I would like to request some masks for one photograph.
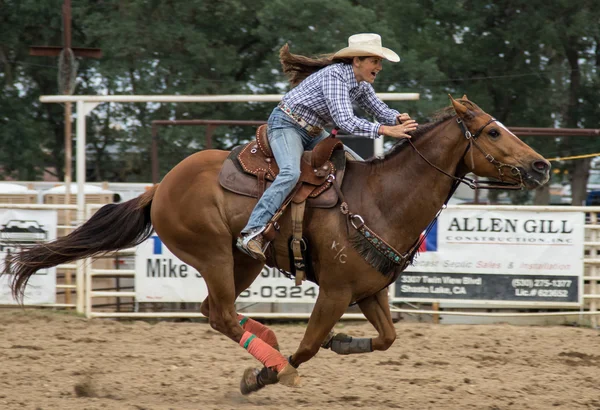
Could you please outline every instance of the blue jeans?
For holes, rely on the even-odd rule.
[[[280,171],[271,185],[265,191],[252,212],[248,222],[242,233],[246,233],[254,229],[264,227],[273,216],[296,185],[300,176],[300,163],[302,155],[305,150],[311,150],[321,141],[330,135],[326,130],[316,137],[309,136],[306,130],[299,127],[297,123],[276,106],[269,117],[267,130],[269,142]],[[361,157],[349,149],[344,148],[359,159]]]

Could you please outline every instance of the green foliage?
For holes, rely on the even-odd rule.
[[[448,104],[448,92],[459,98],[464,94],[509,126],[535,126],[596,127],[599,113],[600,11],[593,0],[574,2],[563,0],[469,0],[451,1],[429,0],[345,0],[289,2],[281,0],[162,1],[156,0],[90,0],[73,2],[73,47],[100,47],[105,55],[99,60],[80,58],[76,94],[208,94],[281,93],[289,89],[278,62],[278,49],[288,42],[293,53],[312,55],[332,52],[345,46],[349,35],[359,32],[376,32],[382,34],[384,45],[398,52],[403,60],[398,64],[386,63],[374,87],[381,92],[419,92],[422,98],[416,102],[393,102],[389,105],[425,122],[432,112]],[[28,56],[29,45],[62,45],[60,0],[0,0],[0,140],[3,144],[0,163],[3,174],[22,179],[39,179],[44,169],[54,167],[61,179],[64,153],[63,112],[61,105],[39,103],[38,96],[57,93],[57,58]],[[92,180],[150,181],[151,121],[161,119],[216,119],[267,120],[273,104],[103,104],[96,108],[88,120],[88,178]],[[163,127],[159,128],[161,176],[187,155],[206,147],[205,127]],[[593,138],[539,138],[526,140],[549,157],[600,151],[600,142]],[[217,127],[214,136],[214,147],[228,149],[252,137],[254,129],[247,127]],[[576,162],[558,165],[575,175]]]

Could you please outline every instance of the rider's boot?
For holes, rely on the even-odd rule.
[[[236,245],[241,251],[254,258],[262,262],[266,262],[266,257],[264,253],[268,244],[268,240],[267,242],[262,234],[266,227],[260,227],[262,228],[257,228],[246,233],[242,233],[241,235],[237,240]]]

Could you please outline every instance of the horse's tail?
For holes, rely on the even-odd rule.
[[[27,282],[34,273],[41,269],[47,268],[72,261],[138,245],[147,239],[154,231],[151,223],[150,210],[157,184],[142,195],[121,204],[108,204],[99,209],[88,221],[68,235],[47,243],[32,246],[7,256],[3,274],[14,274],[11,283],[12,296],[18,300],[22,300]]]

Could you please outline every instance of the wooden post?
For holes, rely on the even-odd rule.
[[[211,124],[207,126],[205,133],[205,149],[212,149],[212,139],[216,126],[217,125]]]
[[[159,175],[158,152],[158,129],[157,125],[153,123],[151,130],[152,135],[151,156],[152,182],[154,184],[159,184]]]
[[[439,324],[440,320],[440,315],[436,313],[435,313],[432,315],[433,319],[433,323],[435,324]],[[432,305],[432,310],[435,312],[439,312],[439,302],[433,302]]]
[[[81,57],[101,58],[102,54],[101,49],[91,48],[71,48],[71,0],[64,0],[62,7],[63,27],[63,46],[34,46],[30,47],[30,55],[35,56],[59,56],[63,50],[69,50],[73,52],[72,56]],[[71,102],[65,102],[64,123],[65,165],[65,191],[64,200],[65,204],[70,205],[71,192],[72,172],[72,106]],[[75,79],[66,79],[63,85],[64,89],[58,91],[68,96],[73,92],[69,85]],[[65,225],[70,228],[71,222],[71,210],[65,210]],[[71,304],[71,288],[65,288],[65,304]],[[65,270],[65,284],[70,285],[72,281],[71,270]],[[68,234],[72,231],[67,227],[64,234]],[[75,63],[69,59],[69,65]],[[62,76],[61,72],[58,76]]]

